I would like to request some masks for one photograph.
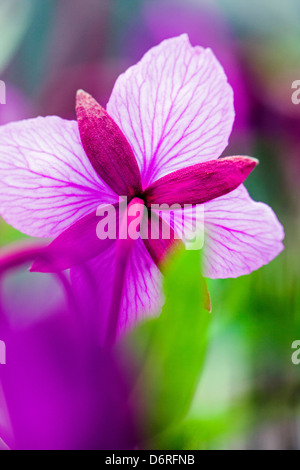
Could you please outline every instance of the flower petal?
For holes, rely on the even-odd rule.
[[[131,328],[140,320],[145,317],[156,315],[160,313],[163,301],[161,293],[161,274],[151,258],[143,243],[142,238],[135,241],[127,266],[119,319],[118,330],[119,334]],[[107,330],[107,324],[112,298],[114,294],[113,290],[115,275],[116,247],[116,243],[97,257],[79,266],[72,268],[70,272],[73,285],[75,290],[84,303],[90,306],[94,302],[94,315],[98,315],[98,328],[100,340],[104,342]],[[92,314],[89,310],[88,314]]]
[[[139,169],[133,152],[127,140],[117,125],[102,107],[97,102],[92,96],[82,90],[77,91],[76,105],[76,109],[79,129],[83,146],[92,165],[99,175],[118,195],[131,197],[137,193],[141,192],[141,178]]]
[[[1,438],[0,439],[0,450],[9,450],[9,448]]]
[[[188,205],[183,208],[180,208],[172,210],[155,210],[155,213],[160,215],[166,224],[170,225],[172,229],[176,232],[176,237],[179,236],[187,250],[199,250],[203,248],[204,240],[204,204],[200,205]]]
[[[171,172],[187,166],[219,157],[227,145],[234,118],[233,95],[223,70],[210,49],[204,49],[198,46],[193,48],[189,42],[188,36],[184,34],[178,37],[166,40],[146,53],[140,62],[128,70],[118,78],[106,109],[126,136],[133,149],[141,170],[144,188],[157,179]]]
[[[205,204],[205,240],[203,261],[204,265],[204,275],[211,278],[233,278],[250,273],[273,260],[284,248],[282,241],[284,237],[284,231],[276,216],[270,207],[264,203],[252,201],[245,187],[242,185],[231,193],[216,199]]]
[[[202,163],[178,170],[163,177],[156,181],[146,189],[145,194],[148,207],[152,204],[166,204],[170,206],[174,204],[179,204],[182,206],[188,204],[201,204],[226,194],[237,188],[247,177],[257,164],[257,160],[249,157],[236,156],[232,157],[221,158],[217,160]]]
[[[7,222],[22,232],[32,236],[45,237],[55,237],[73,223],[94,210],[101,204],[113,203],[117,201],[117,196],[98,176],[89,161],[82,147],[78,129],[77,122],[65,120],[55,116],[45,118],[41,117],[10,124],[0,127],[0,213]]]
[[[74,310],[61,306],[48,317],[36,319],[31,323],[19,324],[15,326],[11,321],[5,333],[5,339],[9,353],[9,360],[1,372],[1,380],[6,400],[13,433],[3,431],[2,437],[13,450],[55,450],[132,449],[137,445],[134,433],[133,412],[128,400],[127,375],[118,358],[99,348],[91,340],[91,336],[80,321]],[[21,317],[22,312],[16,311]]]
[[[62,233],[42,251],[41,256],[38,257],[31,267],[30,271],[37,272],[55,272],[67,269],[95,257],[114,243],[116,235],[112,234],[114,236],[101,240],[97,234],[97,228],[100,218],[94,211],[72,225]],[[114,205],[116,211],[112,214],[113,220],[112,220],[116,233],[118,229],[118,205]],[[102,208],[103,214],[106,208]]]

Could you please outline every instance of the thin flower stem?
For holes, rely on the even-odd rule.
[[[127,267],[129,258],[135,242],[137,238],[132,237],[138,232],[131,233],[131,228],[130,224],[134,221],[135,228],[141,223],[144,212],[144,202],[138,198],[133,198],[122,215],[119,226],[119,236],[117,242],[115,272],[113,291],[113,295],[110,308],[108,320],[107,334],[105,342],[105,346],[109,348],[112,347],[116,340],[118,331],[118,326],[124,288]]]

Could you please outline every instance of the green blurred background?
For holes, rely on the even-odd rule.
[[[248,0],[241,2],[230,0],[203,1],[147,0],[0,0],[0,79],[5,81],[7,88],[7,105],[0,105],[0,123],[41,115],[56,114],[66,118],[74,118],[74,98],[76,89],[85,88],[105,106],[117,76],[136,61],[152,46],[164,39],[185,32],[189,34],[192,43],[211,47],[224,67],[235,94],[236,121],[226,154],[248,154],[259,158],[261,164],[246,182],[252,198],[271,204],[286,229],[285,250],[274,262],[249,275],[236,279],[207,281],[213,305],[211,316],[201,309],[201,277],[199,269],[199,254],[181,253],[170,265],[167,271],[165,286],[167,300],[162,317],[139,326],[129,339],[130,346],[139,358],[140,378],[136,386],[144,421],[144,447],[168,449],[296,449],[300,447],[300,366],[292,363],[292,343],[300,338],[299,196],[300,158],[300,107],[291,102],[292,82],[300,78],[300,4],[298,0]],[[2,247],[23,237],[2,221],[0,225],[0,242]]]

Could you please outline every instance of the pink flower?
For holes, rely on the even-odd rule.
[[[282,249],[283,229],[272,210],[266,205],[252,200],[242,183],[258,162],[248,157],[232,157],[218,159],[227,145],[234,119],[233,94],[222,68],[210,50],[191,46],[187,34],[164,41],[148,52],[139,63],[129,69],[118,78],[107,106],[107,112],[90,96],[81,90],[77,96],[77,111],[78,123],[53,116],[29,120],[4,126],[0,130],[0,211],[7,222],[28,235],[40,237],[57,237],[47,250],[53,259],[52,269],[71,269],[71,277],[76,290],[82,294],[84,304],[89,296],[98,297],[100,308],[99,327],[103,331],[110,328],[111,316],[117,310],[115,322],[119,330],[130,327],[142,316],[159,311],[161,306],[160,284],[161,276],[158,267],[171,246],[183,211],[186,222],[192,217],[192,210],[179,209],[172,225],[171,238],[167,240],[136,240],[133,244],[126,241],[98,240],[96,233],[97,218],[95,209],[100,205],[117,204],[119,196],[127,196],[130,202],[135,201],[148,207],[153,203],[203,204],[205,221],[204,274],[212,278],[235,277],[249,273],[272,260]],[[38,260],[33,269],[45,271],[51,269]],[[88,273],[96,280],[97,289],[91,289]]]

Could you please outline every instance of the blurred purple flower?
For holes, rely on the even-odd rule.
[[[34,320],[25,303],[21,312],[8,313],[2,301],[0,307],[0,335],[6,346],[6,364],[0,367],[0,448],[23,449],[132,449],[136,446],[134,416],[129,400],[129,390],[128,377],[124,370],[124,358],[121,367],[118,356],[100,348],[97,343],[91,318],[89,322],[81,315],[67,280],[63,274],[58,274],[65,293],[65,302],[50,314]],[[0,264],[0,275],[6,277],[8,270],[31,262],[40,250],[27,248],[2,257]],[[15,314],[27,318],[26,322],[15,322],[13,318]]]
[[[77,100],[78,123],[54,117],[40,118],[4,126],[0,131],[1,193],[0,211],[7,222],[29,235],[43,237],[59,237],[48,247],[48,253],[57,269],[71,268],[71,275],[76,291],[82,292],[84,303],[88,297],[89,288],[86,273],[88,269],[97,281],[98,288],[91,293],[91,297],[99,296],[101,316],[99,328],[103,331],[110,330],[112,320],[120,331],[133,325],[140,316],[159,311],[161,303],[159,266],[174,240],[138,240],[133,244],[98,240],[96,233],[97,218],[95,212],[99,205],[116,204],[120,195],[148,206],[152,203],[204,204],[206,238],[203,258],[205,275],[214,278],[236,277],[251,272],[272,260],[282,249],[283,230],[272,210],[265,204],[254,202],[241,184],[257,163],[249,157],[232,157],[217,160],[227,145],[234,118],[233,95],[222,68],[210,50],[191,46],[186,35],[164,41],[148,52],[138,64],[130,68],[118,78],[107,106],[108,115],[93,98],[80,91]],[[185,222],[193,217],[191,211],[179,208],[178,217],[174,218],[172,228],[176,233],[183,211]],[[120,254],[120,245],[128,253],[130,244],[131,256]],[[45,266],[36,264],[35,269],[46,270]],[[121,275],[118,266],[123,266]]]

